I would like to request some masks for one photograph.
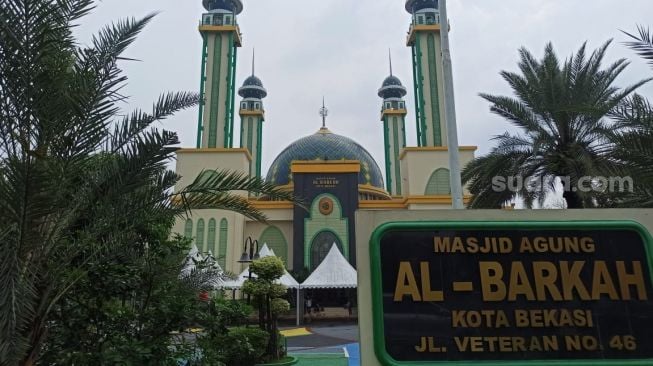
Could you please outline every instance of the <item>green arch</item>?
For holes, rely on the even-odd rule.
[[[198,249],[202,252],[206,252],[207,251],[205,246],[204,245],[204,235],[205,223],[203,219],[199,219],[197,223],[196,234],[196,245]]]
[[[287,265],[288,251],[288,246],[287,241],[281,230],[275,226],[269,226],[264,230],[259,239],[260,245],[267,244],[270,249],[274,251],[277,256]]]
[[[217,255],[216,240],[216,220],[212,218],[209,221],[208,227],[207,244],[208,250],[209,250],[215,255]]]
[[[227,246],[228,234],[228,223],[227,219],[223,218],[220,222],[219,235],[219,247],[217,251],[218,264],[224,269],[226,269],[225,265],[226,265]]]
[[[193,235],[193,222],[191,218],[187,219],[185,223],[184,234],[185,237],[190,239]]]
[[[324,193],[314,198],[310,211],[310,218],[305,218],[304,247],[304,265],[310,268],[310,264],[311,246],[316,236],[321,232],[327,230],[333,232],[340,240],[342,244],[342,254],[349,260],[349,236],[348,219],[342,217],[342,205],[337,197],[328,193]],[[319,210],[319,202],[323,197],[328,197],[332,199],[334,203],[334,210],[328,215],[323,215]]]
[[[307,267],[313,270],[320,264],[313,263],[313,256],[315,248],[317,244],[316,240],[319,235],[323,233],[330,233],[335,237],[336,241],[330,244],[335,244],[343,255],[348,259],[348,255],[346,250],[342,238],[334,231],[329,229],[325,229],[316,233],[311,240],[309,245],[310,251],[308,255],[308,262],[306,263]],[[329,251],[332,246],[333,245],[329,245]]]
[[[425,195],[451,195],[450,178],[450,171],[445,168],[439,168],[433,172],[426,186]]]

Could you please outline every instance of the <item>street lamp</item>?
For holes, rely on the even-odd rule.
[[[243,253],[238,263],[250,263],[254,260],[260,259],[259,252],[259,244],[257,240],[252,240],[251,236],[245,240],[244,249]],[[249,250],[247,249],[249,245]],[[255,250],[254,252],[254,248],[256,248]]]
[[[250,263],[260,258],[259,253],[259,244],[257,240],[253,240],[250,235],[245,241],[243,253],[238,263]],[[252,277],[251,266],[248,269],[248,278],[250,281]],[[250,296],[248,293],[247,298],[247,304],[251,303],[250,302]]]

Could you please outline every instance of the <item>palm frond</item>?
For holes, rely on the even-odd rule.
[[[647,60],[649,64],[653,66],[653,36],[650,31],[650,30],[642,26],[637,26],[638,34],[636,35],[622,30],[622,32],[634,40],[625,43],[627,46],[636,52],[642,57]]]
[[[204,209],[208,208],[229,210],[240,213],[249,218],[260,221],[268,220],[263,213],[254,206],[247,196],[247,192],[266,197],[273,200],[282,200],[294,202],[301,207],[305,208],[305,204],[291,192],[283,189],[258,177],[247,175],[243,173],[224,170],[207,170],[201,172],[191,184],[171,196],[172,201],[178,203],[183,210],[187,212],[193,209]]]

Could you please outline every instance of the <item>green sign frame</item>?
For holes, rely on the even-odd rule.
[[[653,282],[653,237],[645,227],[636,221],[602,221],[508,221],[437,221],[395,222],[385,223],[374,230],[370,240],[370,255],[372,298],[372,311],[374,350],[378,361],[385,366],[424,366],[428,365],[457,366],[605,366],[653,366],[653,359],[646,359],[632,360],[628,359],[604,360],[599,359],[583,360],[545,360],[513,361],[422,361],[406,362],[394,360],[386,351],[384,336],[385,335],[381,267],[381,253],[380,242],[385,233],[398,230],[427,231],[438,229],[479,230],[504,230],[508,229],[525,230],[557,229],[566,230],[593,230],[597,231],[620,230],[630,230],[639,233],[644,243],[651,280]]]

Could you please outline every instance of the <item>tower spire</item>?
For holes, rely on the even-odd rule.
[[[392,61],[391,50],[389,47],[389,62],[390,72],[390,76],[393,76]]]
[[[323,101],[322,108],[321,106],[319,113],[321,117],[322,115],[322,128],[325,129],[326,127],[326,118],[328,115],[328,110],[325,106],[325,99],[323,95]]]
[[[252,76],[256,75],[255,74],[255,48],[253,48],[252,55]]]

